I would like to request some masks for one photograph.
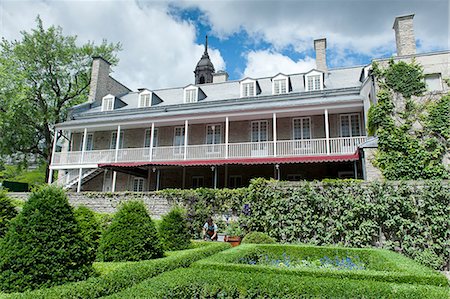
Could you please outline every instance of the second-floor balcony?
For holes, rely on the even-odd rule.
[[[297,157],[337,155],[347,155],[355,153],[358,145],[366,141],[367,136],[358,136],[356,137],[323,138],[313,139],[288,140],[236,143],[230,143],[195,145],[163,146],[136,148],[77,151],[59,152],[54,154],[52,166],[84,165],[111,163],[138,162],[151,162],[180,161],[187,160],[191,161],[210,160],[229,160],[270,157]]]

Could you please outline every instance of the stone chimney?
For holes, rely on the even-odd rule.
[[[228,73],[222,70],[221,70],[217,72],[212,74],[213,76],[213,83],[219,83],[228,81]]]
[[[316,68],[326,73],[328,71],[327,67],[326,58],[326,38],[321,38],[323,39],[318,39],[314,40],[314,48],[316,56]]]
[[[416,54],[416,47],[414,31],[413,24],[413,20],[414,14],[409,15],[401,16],[395,18],[393,28],[395,31],[396,44],[397,52],[397,56],[412,55]]]
[[[93,102],[99,100],[103,97],[108,94],[108,86],[110,69],[110,65],[111,65],[108,61],[103,58],[99,56],[93,57],[91,76],[90,86],[90,90],[88,100],[89,102]]]

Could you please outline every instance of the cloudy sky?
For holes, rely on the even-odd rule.
[[[327,56],[329,67],[339,67],[369,63],[371,58],[392,56],[395,52],[394,34],[392,27],[395,16],[414,13],[414,23],[418,52],[425,52],[449,49],[449,0],[406,0],[375,1],[371,0],[259,1],[254,0],[236,1],[128,1],[102,0],[96,1],[76,0],[68,1],[36,0],[32,1],[0,0],[0,34],[8,40],[20,39],[20,31],[35,27],[35,17],[40,14],[46,27],[53,25],[61,26],[65,35],[77,35],[79,44],[89,41],[100,43],[103,39],[122,43],[123,51],[119,53],[120,63],[114,68],[112,76],[133,89],[144,87],[152,89],[187,85],[193,82],[193,70],[203,51],[204,36],[208,34],[210,48],[209,52],[216,70],[226,70],[232,79],[239,79],[248,76],[270,76],[279,72],[294,73],[306,71],[315,66],[313,39],[327,37]]]

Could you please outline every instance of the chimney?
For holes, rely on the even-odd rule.
[[[328,71],[327,67],[326,58],[326,38],[321,38],[323,39],[318,39],[314,40],[314,48],[316,56],[316,68],[326,73]]]
[[[108,61],[103,58],[99,56],[93,57],[91,74],[90,89],[88,100],[90,102],[98,101],[103,97],[108,94],[108,85],[110,69],[110,65],[111,65]]]
[[[416,54],[416,48],[414,32],[413,24],[413,20],[414,14],[396,17],[394,23],[393,28],[395,31],[396,44],[397,52],[397,56],[412,55]]]
[[[222,70],[221,70],[217,72],[212,74],[213,76],[213,83],[219,83],[228,81],[228,73]]]

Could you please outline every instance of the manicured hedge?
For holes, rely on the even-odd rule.
[[[115,293],[132,286],[144,280],[168,271],[181,267],[187,267],[193,262],[231,247],[226,243],[209,242],[198,248],[188,250],[180,251],[173,255],[163,258],[156,259],[138,262],[129,262],[123,263],[115,269],[112,269],[108,274],[97,277],[92,277],[87,280],[76,283],[72,283],[52,288],[39,290],[23,293],[17,293],[0,296],[0,298],[18,298],[41,299],[82,298],[97,298]]]
[[[146,298],[175,298],[179,299],[202,298],[324,298],[392,298],[401,299],[448,298],[449,293],[447,288],[442,287],[419,285],[387,283],[374,281],[324,278],[261,273],[248,273],[189,268],[187,269],[178,269],[147,280],[124,291],[108,297],[109,299]]]
[[[439,286],[448,286],[448,282],[445,276],[436,271],[427,268],[399,254],[385,250],[375,249],[360,249],[328,247],[289,245],[259,245],[250,244],[239,246],[227,251],[196,262],[192,266],[204,269],[211,269],[251,273],[272,273],[287,274],[299,276],[325,277],[338,278],[346,278],[362,280],[373,280],[385,282],[423,284]],[[304,259],[311,260],[323,258],[325,256],[332,258],[336,256],[343,257],[358,257],[366,266],[366,270],[340,270],[309,268],[296,268],[280,267],[261,265],[252,265],[239,263],[239,259],[256,256],[255,254],[267,255],[272,258],[279,258],[284,254],[294,259]]]

